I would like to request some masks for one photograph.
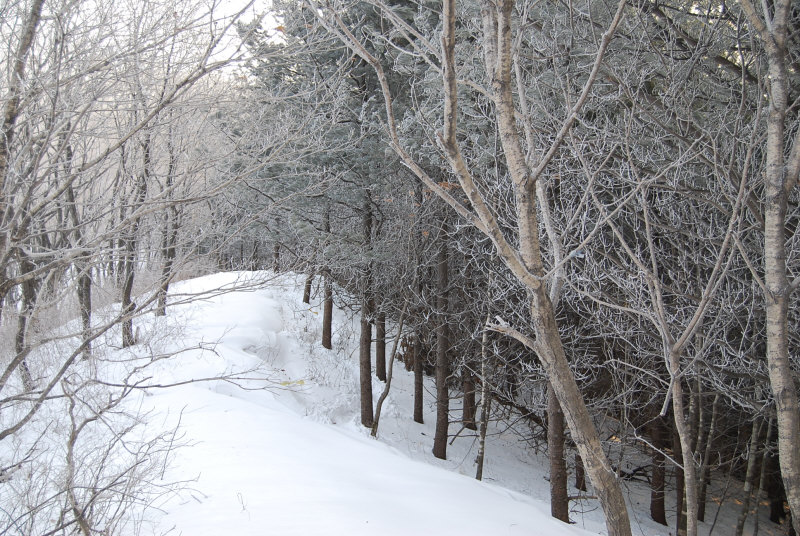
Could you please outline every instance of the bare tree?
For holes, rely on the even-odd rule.
[[[796,16],[792,19],[792,1],[782,0],[774,3],[769,9],[764,4],[760,12],[750,0],[741,0],[741,6],[765,51],[768,81],[766,88],[769,104],[766,134],[764,220],[764,279],[754,272],[753,277],[758,281],[766,300],[767,352],[769,375],[776,405],[780,467],[795,530],[800,530],[800,454],[796,447],[800,438],[800,405],[789,357],[788,310],[794,293],[800,285],[800,279],[792,276],[786,229],[788,200],[797,186],[800,170],[800,129],[793,133],[788,122],[793,121],[789,98],[798,94],[797,78],[790,76],[790,65],[796,65],[798,60],[790,47],[797,30]]]

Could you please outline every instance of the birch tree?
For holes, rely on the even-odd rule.
[[[796,99],[799,91],[797,68],[798,61],[796,40],[797,20],[790,0],[781,0],[771,5],[761,4],[758,8],[748,0],[742,0],[740,4],[765,52],[766,65],[765,98],[768,104],[766,128],[766,146],[764,179],[765,193],[764,198],[763,279],[757,274],[753,274],[766,299],[767,355],[770,382],[776,403],[779,457],[782,476],[795,530],[800,530],[800,454],[796,447],[800,438],[800,404],[789,354],[789,331],[788,316],[794,293],[800,285],[800,278],[795,271],[797,258],[792,253],[793,237],[786,232],[789,199],[796,198],[798,178],[800,174],[800,133],[796,111],[791,111],[792,99]]]

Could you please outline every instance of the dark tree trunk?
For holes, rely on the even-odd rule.
[[[386,313],[382,311],[376,315],[376,375],[379,380],[384,382],[387,380],[386,361]]]
[[[92,304],[91,296],[92,286],[91,276],[88,267],[79,275],[77,292],[82,326],[82,336],[84,344],[83,355],[83,359],[88,359],[91,355],[91,344],[89,340],[91,332]]]
[[[547,433],[550,473],[551,515],[564,522],[569,522],[569,507],[567,487],[567,477],[566,462],[564,454],[565,434],[565,426],[564,417],[560,405],[552,388],[548,383],[548,429]]]
[[[329,275],[324,277],[323,291],[324,295],[323,302],[323,315],[322,338],[322,346],[327,349],[332,349],[332,317],[333,305],[332,290]]]
[[[767,477],[765,489],[770,506],[770,519],[773,523],[780,524],[782,520],[787,516],[784,508],[786,499],[780,472],[779,463],[776,451],[772,447],[768,450],[767,467],[766,465]],[[776,445],[778,437],[777,434],[777,427],[773,426],[771,429],[768,445]]]
[[[433,453],[435,457],[446,460],[446,453],[449,419],[449,391],[447,383],[449,372],[448,353],[450,342],[447,322],[448,300],[448,264],[447,233],[445,224],[443,221],[436,270],[437,281],[436,285],[438,320],[436,331],[436,364],[435,368],[437,417],[435,431]]]
[[[164,263],[162,267],[161,284],[158,293],[157,307],[155,313],[156,316],[166,316],[167,296],[168,292],[173,270],[176,254],[177,222],[174,222],[169,229],[169,233],[165,240],[163,248],[164,259]]]
[[[654,447],[652,453],[651,493],[650,508],[651,517],[654,521],[663,525],[667,526],[665,507],[665,486],[666,460],[663,452],[667,445],[665,426],[661,417],[656,417],[651,423],[649,433]]]
[[[371,428],[373,423],[373,408],[371,364],[371,355],[372,333],[370,318],[371,314],[370,307],[370,300],[365,296],[362,301],[362,306],[360,326],[360,335],[359,356],[361,403],[361,422],[363,426]]]
[[[363,278],[364,286],[362,300],[360,330],[359,363],[360,375],[361,405],[361,422],[366,427],[371,428],[373,423],[371,351],[372,339],[372,329],[373,301],[371,293],[371,263],[367,261]],[[363,220],[363,238],[364,250],[368,252],[371,248],[372,234],[372,207],[369,189],[365,193],[362,216]]]
[[[420,424],[424,423],[423,413],[424,391],[424,387],[423,380],[424,376],[423,363],[423,354],[421,338],[419,332],[414,336],[413,355],[414,379],[414,407],[413,420]]]
[[[133,313],[136,309],[136,305],[132,300],[132,291],[134,280],[133,265],[135,264],[131,261],[126,261],[124,265],[125,278],[122,293],[122,333],[122,347],[125,348],[136,344],[133,327]]]
[[[582,459],[580,455],[576,453],[575,456],[575,487],[579,490],[585,492],[587,491],[585,473],[585,468]]]
[[[322,338],[322,346],[327,349],[332,349],[332,321],[333,303],[331,281],[330,275],[327,271],[323,271],[324,276],[323,287],[323,315]],[[330,218],[330,209],[327,204],[323,216],[323,228],[326,238],[331,233]]]
[[[476,404],[476,394],[474,377],[470,371],[464,370],[463,389],[464,396],[463,400],[462,425],[466,428],[472,430],[477,430],[476,417],[476,413],[477,409]]]

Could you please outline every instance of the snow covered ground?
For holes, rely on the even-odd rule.
[[[383,410],[377,442],[358,423],[358,378],[355,323],[338,309],[334,317],[334,350],[324,350],[319,343],[321,327],[320,303],[302,304],[302,276],[284,275],[263,283],[182,303],[180,298],[219,288],[233,288],[267,274],[223,273],[174,284],[168,316],[156,325],[162,336],[139,348],[144,352],[190,349],[159,363],[151,383],[162,385],[230,373],[250,378],[233,383],[221,380],[201,381],[150,390],[135,403],[153,411],[152,426],[181,424],[175,453],[163,481],[187,481],[182,491],[162,496],[147,515],[142,534],[203,535],[501,535],[506,533],[551,536],[604,533],[603,517],[595,501],[573,503],[571,526],[550,518],[546,461],[510,430],[495,425],[488,440],[484,483],[474,480],[477,443],[473,435],[460,435],[448,449],[448,461],[436,460],[432,455],[434,412],[431,380],[424,425],[412,422],[412,377],[396,362],[392,390]],[[647,485],[633,482],[626,487],[631,508],[634,535],[673,535],[675,530],[649,522]],[[700,533],[707,535],[716,516],[713,534],[732,535],[739,509],[730,501],[718,515],[712,502]],[[760,535],[783,534],[783,530],[762,517]],[[141,330],[150,329],[154,319],[144,317]],[[384,385],[375,379],[375,399]]]

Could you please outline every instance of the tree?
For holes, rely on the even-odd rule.
[[[453,207],[464,218],[492,239],[499,257],[530,292],[530,320],[535,339],[511,327],[497,326],[496,330],[509,333],[534,350],[543,363],[560,403],[578,449],[587,466],[587,472],[601,501],[610,535],[631,534],[627,510],[618,482],[603,452],[595,429],[566,360],[553,309],[544,280],[545,272],[541,255],[534,184],[555,150],[545,151],[536,169],[529,169],[516,127],[511,78],[513,56],[511,28],[513,5],[511,1],[484,6],[482,39],[486,58],[486,68],[492,80],[490,94],[494,102],[500,136],[510,177],[514,186],[518,248],[508,241],[476,184],[460,150],[456,134],[458,110],[455,56],[455,3],[447,0],[444,4],[441,61],[442,65],[444,110],[444,130],[440,140],[450,166],[471,207],[466,207],[434,181],[404,148],[397,136],[391,89],[381,64],[351,32],[337,15],[315,5],[310,6],[322,14],[319,21],[338,36],[374,69],[379,79],[386,107],[386,120],[392,147],[418,178]],[[610,27],[601,40],[594,67],[584,86],[587,94],[595,78],[605,50],[622,15],[623,3],[619,5]],[[563,124],[564,134],[569,129],[582,102],[579,100],[574,109],[567,114]]]
[[[752,274],[759,283],[766,301],[767,356],[770,382],[776,405],[780,467],[795,530],[800,530],[800,454],[796,449],[800,436],[800,404],[789,358],[788,313],[793,294],[800,285],[800,278],[790,279],[792,258],[788,255],[786,231],[788,203],[797,186],[800,169],[800,130],[792,131],[791,122],[796,124],[796,113],[790,112],[789,97],[798,94],[797,71],[791,76],[789,66],[797,64],[797,47],[792,42],[797,31],[797,9],[787,0],[779,1],[759,12],[750,0],[742,0],[741,6],[765,51],[767,72],[768,116],[766,127],[764,222],[763,252],[764,256],[764,277]]]

